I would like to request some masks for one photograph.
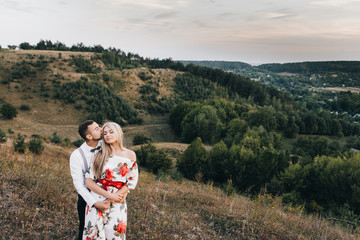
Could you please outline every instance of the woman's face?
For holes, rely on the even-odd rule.
[[[106,143],[111,144],[117,142],[117,137],[114,132],[110,127],[106,126],[103,130],[103,136]]]

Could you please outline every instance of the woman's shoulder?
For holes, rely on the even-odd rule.
[[[133,161],[136,161],[136,155],[134,151],[126,148],[124,148],[124,153],[126,156],[128,158]]]
[[[110,157],[115,157],[128,159],[128,160],[132,161],[136,161],[136,156],[135,152],[129,149],[125,148],[121,151],[121,154],[117,155],[113,155]]]

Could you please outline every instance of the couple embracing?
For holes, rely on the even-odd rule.
[[[127,210],[126,197],[130,190],[134,189],[138,180],[138,167],[136,163],[136,156],[134,152],[128,149],[123,146],[123,132],[121,128],[117,123],[111,122],[105,123],[101,129],[95,121],[88,120],[80,124],[78,131],[80,136],[86,141],[70,155],[70,169],[74,185],[78,193],[78,197],[77,208],[80,222],[78,239],[90,240],[91,239],[120,239],[124,240],[127,226]]]

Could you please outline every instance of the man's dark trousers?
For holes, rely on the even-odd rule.
[[[77,208],[79,220],[79,229],[78,240],[82,240],[83,232],[84,228],[85,214],[86,203],[82,197],[78,194]]]

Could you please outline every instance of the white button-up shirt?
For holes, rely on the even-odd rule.
[[[79,195],[80,194],[81,195],[88,205],[93,206],[93,204],[97,201],[93,196],[85,185],[85,178],[83,174],[83,171],[85,171],[85,166],[82,155],[81,154],[78,148],[77,150],[73,151],[70,157],[70,167],[71,175],[73,179],[73,183]],[[98,151],[98,150],[94,152],[89,151],[93,149],[93,147],[88,146],[85,141],[80,147],[83,151],[89,168],[90,166],[92,161]],[[101,145],[99,141],[98,146]]]

